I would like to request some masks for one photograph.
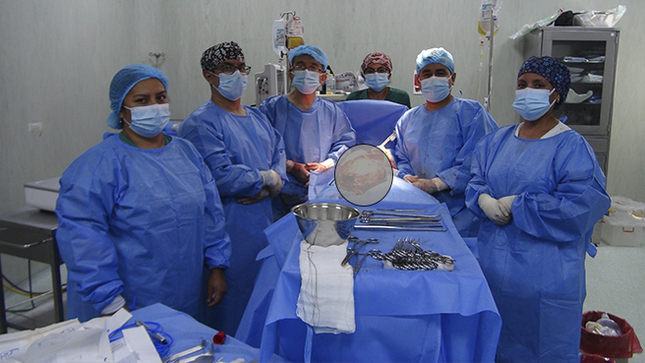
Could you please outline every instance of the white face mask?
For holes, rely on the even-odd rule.
[[[222,73],[218,75],[212,72],[210,73],[212,74],[220,79],[219,86],[215,87],[220,94],[225,98],[231,101],[234,101],[238,99],[242,96],[246,89],[248,84],[248,78],[246,74],[241,74],[239,70],[236,70],[235,72],[229,75],[229,74]]]
[[[307,70],[296,70],[298,71],[293,71],[294,77],[292,82],[297,89],[303,94],[310,94],[316,91],[320,84],[320,73]]]
[[[445,99],[450,93],[450,82],[449,84],[450,77],[442,77],[432,76],[432,77],[421,80],[422,92],[423,95],[426,100],[433,103],[439,102]]]
[[[143,137],[151,138],[161,133],[170,120],[169,103],[165,103],[163,104],[154,104],[146,106],[134,107],[130,108],[126,106],[122,106],[131,111],[131,123],[127,122],[131,130]]]
[[[365,85],[370,88],[377,92],[379,92],[385,88],[390,82],[388,73],[375,73],[371,74],[365,74]]]
[[[512,106],[522,117],[525,121],[534,121],[538,119],[548,112],[551,107],[555,104],[556,100],[551,103],[549,100],[551,95],[555,90],[554,88],[550,91],[546,89],[536,89],[528,87],[520,90],[516,90],[516,95],[515,100]]]

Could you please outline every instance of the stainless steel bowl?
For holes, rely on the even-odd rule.
[[[356,208],[340,204],[332,203],[305,203],[293,207],[291,211],[296,217],[298,226],[306,241],[310,244],[325,247],[333,245],[340,245],[348,238],[356,222],[360,215],[360,211]]]

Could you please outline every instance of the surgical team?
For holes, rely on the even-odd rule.
[[[267,244],[263,230],[297,204],[306,202],[310,173],[332,168],[342,153],[356,143],[356,134],[348,118],[335,103],[315,95],[318,88],[325,81],[329,58],[321,48],[306,44],[289,51],[289,78],[294,87],[288,94],[269,98],[256,108],[240,104],[249,72],[241,46],[230,40],[205,49],[201,58],[202,74],[211,96],[182,122],[176,138],[162,133],[170,118],[170,83],[163,70],[140,64],[128,65],[116,73],[110,85],[108,126],[121,132],[105,134],[104,140],[81,155],[63,172],[56,212],[59,222],[56,238],[68,272],[68,317],[84,321],[122,309],[135,309],[159,302],[181,311],[218,330],[235,336],[260,267],[255,257]],[[568,68],[549,57],[530,57],[518,71],[514,107],[524,122],[500,128],[480,103],[451,95],[457,77],[455,61],[447,49],[433,48],[421,51],[416,59],[416,74],[425,102],[407,111],[395,124],[396,144],[393,157],[399,177],[445,203],[461,236],[477,238],[478,260],[491,289],[503,321],[496,359],[501,362],[573,362],[578,358],[582,305],[585,295],[584,255],[596,253],[590,241],[593,226],[611,206],[605,179],[592,150],[584,138],[552,115],[565,100],[571,82]],[[388,86],[393,66],[389,56],[377,51],[364,57],[361,70],[367,89],[350,94],[346,99],[375,99],[411,106],[407,92]]]

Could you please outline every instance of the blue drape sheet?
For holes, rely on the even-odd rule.
[[[261,362],[268,362],[274,352],[294,362],[371,362],[378,361],[441,362],[493,362],[501,325],[501,320],[486,281],[475,258],[455,228],[445,204],[430,203],[418,204],[391,201],[387,199],[369,208],[403,208],[426,209],[429,214],[440,213],[447,232],[394,231],[355,231],[351,234],[363,239],[376,236],[381,242],[377,245],[365,246],[363,252],[375,247],[387,253],[399,238],[408,237],[419,238],[424,249],[451,256],[457,261],[453,271],[404,271],[383,269],[381,262],[366,258],[355,278],[354,290],[357,333],[351,334],[316,334],[296,316],[296,304],[300,287],[300,273],[298,263],[299,243],[302,238],[292,214],[286,216],[265,230],[270,246],[259,254],[258,259],[264,260],[255,288],[236,337],[249,344],[261,348]]]
[[[170,349],[168,356],[170,356],[200,344],[202,338],[212,342],[212,338],[218,331],[200,323],[187,314],[178,311],[170,308],[162,304],[158,303],[139,309],[132,312],[133,317],[126,324],[132,324],[136,321],[154,322],[160,324],[162,331],[168,333],[172,337],[174,341]],[[222,357],[224,362],[230,362],[238,358],[243,358],[246,362],[257,361],[260,353],[259,349],[250,346],[232,337],[227,337],[224,344],[215,346],[214,356],[216,360]],[[267,361],[274,363],[283,363],[288,361],[279,356],[273,355]]]

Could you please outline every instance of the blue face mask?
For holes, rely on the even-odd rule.
[[[512,106],[522,117],[525,121],[534,121],[538,119],[548,112],[551,107],[555,104],[556,100],[553,101],[553,103],[549,102],[550,95],[556,90],[554,89],[550,90],[542,89],[535,89],[527,87],[526,89],[516,90],[515,100]]]
[[[388,73],[375,73],[371,74],[365,74],[365,85],[374,91],[379,92],[387,86],[390,82]]]
[[[129,124],[130,129],[142,137],[151,138],[158,135],[168,123],[170,119],[169,104],[165,103],[166,104],[155,104],[147,106],[136,107],[130,108],[124,105],[123,107],[131,111],[131,122],[124,121]]]
[[[212,74],[216,76],[220,79],[219,86],[215,87],[211,84],[223,97],[231,101],[239,100],[245,91],[248,84],[248,79],[246,74],[242,75],[238,69],[235,72],[229,75],[222,73],[218,75],[211,72]]]
[[[299,70],[297,71],[293,71],[294,76],[292,82],[295,87],[303,94],[310,94],[316,91],[320,84],[320,73],[307,70]]]
[[[450,90],[449,77],[442,77],[432,76],[421,81],[422,93],[425,99],[430,102],[434,103],[439,102],[445,99],[450,94]]]

